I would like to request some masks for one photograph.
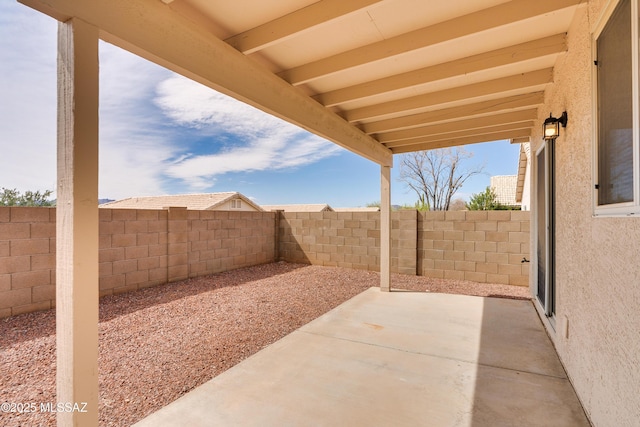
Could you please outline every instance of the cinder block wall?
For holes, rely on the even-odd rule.
[[[274,213],[264,212],[197,211],[184,208],[171,208],[162,210],[100,209],[100,295],[125,292],[156,285],[263,263],[272,262],[275,258]]]
[[[380,259],[380,214],[375,212],[335,212],[303,213],[281,212],[279,224],[279,258],[289,262],[307,263],[326,266],[335,266],[375,271],[379,271]],[[417,218],[415,210],[403,212],[393,212],[391,216],[393,227],[391,235],[392,241],[392,272],[416,275],[416,228]]]
[[[287,261],[379,271],[380,261],[380,214],[375,212],[346,212],[296,213],[212,211],[188,211],[182,207],[165,210],[100,209],[100,244],[100,296],[119,293],[184,279],[282,259]],[[475,212],[420,212],[409,210],[391,213],[392,271],[396,273],[528,286],[528,265],[520,263],[523,257],[529,258],[529,213],[513,211]],[[55,303],[55,208],[0,207],[0,317],[51,308]]]
[[[174,281],[274,261],[276,255],[274,226],[275,212],[188,211],[182,207],[165,210],[100,209],[99,283],[101,296],[129,291]],[[52,308],[55,304],[55,208],[0,207],[0,317]]]
[[[168,282],[167,268],[168,264],[168,217],[169,211],[161,210],[100,209],[99,216],[100,250],[99,254],[100,282],[100,296],[124,292]]]
[[[55,283],[55,209],[49,208],[28,208],[0,207],[0,318],[12,315],[51,308],[54,297]]]
[[[484,283],[495,283],[528,286],[529,264],[521,262],[523,257],[529,259],[529,212],[513,211],[443,212],[418,212],[414,210],[392,212],[392,272],[441,278],[469,280]],[[279,232],[279,255],[282,260],[330,266],[338,266],[375,271],[379,270],[380,231],[379,212],[323,212],[319,213],[281,213]]]
[[[523,258],[529,259],[529,211],[456,211],[454,212],[420,212],[418,235],[418,266],[419,274],[431,277],[474,281],[484,283],[496,283],[523,286],[528,286],[529,264],[521,262]]]
[[[274,224],[276,214],[271,212],[230,211],[188,211],[187,258],[189,277],[195,277],[244,267],[272,262],[276,260]],[[170,281],[183,279],[176,277],[171,277]]]

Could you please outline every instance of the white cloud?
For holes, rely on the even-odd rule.
[[[298,128],[277,118],[267,114],[255,108],[212,90],[198,83],[178,75],[174,75],[158,85],[157,97],[155,101],[165,114],[179,124],[199,130],[205,133],[218,133],[222,132],[231,133],[240,137],[252,138],[269,135],[273,133],[294,135],[303,132]]]
[[[127,52],[106,43],[100,43],[100,197],[121,198],[130,196],[213,190],[216,179],[224,173],[276,170],[299,167],[339,153],[343,149],[297,127],[189,80]],[[15,2],[0,2],[0,168],[0,187],[17,188],[22,191],[56,189],[56,66],[57,21]]]
[[[167,167],[167,174],[172,177],[181,179],[198,190],[211,185],[216,176],[232,172],[260,171],[299,167],[339,153],[342,149],[338,146],[286,122],[180,76],[174,76],[159,84],[156,103],[169,117],[185,127],[195,129],[209,136],[218,146],[219,151],[212,154],[196,154],[183,158]],[[233,134],[233,144],[227,144],[228,134]]]
[[[55,190],[56,182],[56,37],[57,22],[52,19],[15,2],[0,2],[0,187],[16,188],[21,191],[32,190]]]
[[[178,148],[172,139],[173,135],[166,127],[164,119],[158,110],[150,108],[149,101],[154,95],[157,83],[172,74],[169,71],[109,44],[100,43],[101,72],[100,77],[100,196],[117,199],[137,195],[166,194],[164,172],[166,166],[177,153]]]
[[[56,81],[57,21],[16,2],[0,2],[0,126],[0,186],[22,190],[56,190],[56,112],[57,96]],[[175,153],[167,137],[159,128],[163,121],[162,115],[145,108],[144,102],[155,95],[155,84],[171,74],[167,71],[110,45],[101,42],[100,133],[100,196],[118,198],[136,194],[153,194],[162,193],[164,161]]]

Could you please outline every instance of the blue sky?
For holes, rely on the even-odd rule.
[[[100,42],[100,198],[117,199],[134,196],[203,192],[238,191],[262,204],[327,203],[333,206],[362,206],[379,199],[379,166],[325,140],[200,85],[109,44]],[[56,190],[56,44],[57,22],[12,0],[0,1],[0,187],[28,190]],[[468,146],[474,156],[468,165],[485,164],[484,174],[472,178],[456,196],[465,199],[487,187],[491,175],[509,175],[517,173],[518,146],[502,141]],[[397,180],[399,167],[392,169],[392,204],[413,204],[417,197]]]

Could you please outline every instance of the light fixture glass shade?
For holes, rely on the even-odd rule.
[[[557,138],[560,134],[560,124],[565,128],[567,123],[568,117],[566,110],[559,118],[555,118],[551,115],[544,121],[543,126],[543,140],[551,140]]]
[[[550,121],[552,120],[546,119],[543,126],[544,136],[543,138],[546,140],[554,139],[558,137],[559,135],[560,122],[556,120]]]

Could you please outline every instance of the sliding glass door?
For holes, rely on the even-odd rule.
[[[554,147],[555,141],[551,140],[545,142],[536,155],[535,181],[536,187],[535,191],[536,197],[535,223],[536,227],[535,246],[536,246],[535,275],[536,295],[547,316],[552,318],[555,314],[555,208],[555,158]]]

